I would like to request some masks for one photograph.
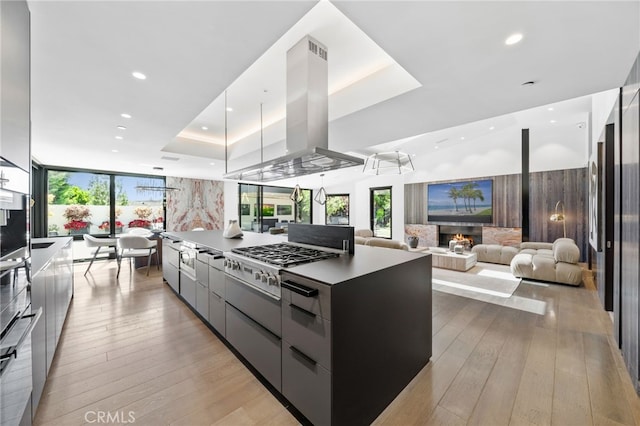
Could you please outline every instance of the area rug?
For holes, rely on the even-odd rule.
[[[477,263],[474,267],[467,271],[463,272],[439,268],[432,268],[432,281],[433,289],[436,290],[456,294],[460,294],[459,290],[485,294],[491,296],[509,298],[514,292],[522,280],[513,276],[509,266],[496,264],[482,263]]]

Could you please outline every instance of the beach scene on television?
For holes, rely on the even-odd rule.
[[[427,210],[430,221],[463,219],[469,221],[474,221],[491,222],[492,214],[492,202],[493,198],[492,189],[493,180],[480,180],[444,183],[428,184]]]

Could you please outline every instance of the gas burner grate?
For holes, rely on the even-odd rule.
[[[258,260],[283,267],[287,267],[331,258],[338,257],[340,254],[315,249],[280,243],[262,246],[256,246],[241,248],[237,248],[231,249],[234,253]]]

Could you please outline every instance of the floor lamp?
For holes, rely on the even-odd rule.
[[[555,213],[550,216],[550,221],[555,222],[562,222],[563,226],[563,237],[566,238],[566,224],[564,208],[564,204],[561,200],[556,203],[555,209]]]

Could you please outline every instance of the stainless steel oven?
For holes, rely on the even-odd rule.
[[[196,274],[196,265],[198,250],[195,244],[185,241],[180,244],[179,253],[180,251],[179,266],[179,270],[187,274],[195,280]]]
[[[7,283],[0,286],[1,305],[0,320],[0,381],[2,385],[0,389],[0,424],[7,425],[31,424],[32,362],[31,334],[34,328],[40,320],[42,309],[31,311],[31,295],[25,269],[12,271],[17,274],[17,278],[11,280]]]

